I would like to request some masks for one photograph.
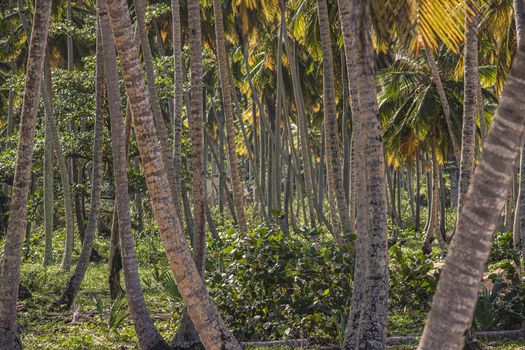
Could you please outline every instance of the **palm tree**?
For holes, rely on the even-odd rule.
[[[243,191],[240,176],[235,144],[235,138],[234,121],[231,89],[228,76],[229,72],[228,66],[229,64],[226,49],[222,8],[220,0],[213,0],[215,23],[216,47],[219,66],[219,75],[224,112],[224,121],[226,129],[226,135],[228,158],[230,168],[232,188],[236,216],[239,227],[242,232],[247,232],[247,225],[244,210],[244,204]]]
[[[525,87],[525,73],[522,68],[525,64],[525,48],[522,42],[516,55],[505,86],[489,133],[485,141],[480,161],[474,173],[470,187],[463,201],[463,208],[457,222],[455,236],[451,244],[446,263],[441,275],[428,319],[418,350],[462,349],[466,332],[471,324],[478,295],[479,283],[482,277],[490,251],[492,239],[501,211],[506,200],[509,187],[514,175],[515,164],[525,132],[525,119],[522,111],[525,106],[525,99],[521,92]]]
[[[180,0],[171,0],[172,17],[173,49],[174,71],[174,82],[173,137],[173,154],[175,194],[180,194],[174,197],[177,212],[181,213],[180,206],[181,190],[182,156],[181,152],[182,128],[183,95],[184,95],[183,85],[184,81],[181,33]]]
[[[327,177],[329,189],[335,192],[339,216],[345,234],[350,233],[352,229],[344,187],[342,170],[340,158],[340,154],[339,137],[335,98],[335,81],[333,64],[332,47],[330,35],[330,24],[326,0],[318,0],[318,12],[322,51],[323,73],[323,102],[325,115],[324,116],[324,128],[327,153],[328,172]]]
[[[93,147],[91,187],[90,210],[87,225],[84,236],[81,253],[74,272],[67,284],[65,289],[59,298],[53,302],[51,308],[60,308],[58,307],[70,308],[78,291],[79,290],[88,266],[93,248],[95,233],[98,224],[100,209],[100,201],[102,185],[103,128],[103,105],[105,93],[105,84],[101,36],[100,29],[97,25],[97,42],[96,65],[95,118]]]
[[[3,263],[1,268],[0,299],[0,349],[21,349],[21,344],[18,336],[16,318],[16,307],[20,278],[20,271],[22,240],[26,228],[28,196],[31,180],[34,140],[37,121],[38,106],[41,90],[44,61],[51,11],[51,0],[36,0],[28,57],[20,126],[20,136],[17,151],[17,157],[8,224],[8,231],[4,245]]]
[[[138,338],[142,349],[165,349],[169,348],[155,327],[146,306],[135,257],[133,235],[132,237],[129,203],[127,168],[128,169],[126,145],[126,136],[120,110],[120,97],[117,65],[112,32],[104,0],[99,0],[97,4],[100,29],[101,29],[104,61],[103,66],[105,70],[111,125],[111,140],[113,156],[113,169],[115,180],[115,199],[123,267],[126,286],[126,292],[128,299],[128,304]]]
[[[360,231],[358,235],[367,235],[366,247],[361,247],[368,256],[363,267],[365,271],[360,293],[363,298],[357,305],[351,305],[363,311],[359,316],[360,322],[355,322],[355,319],[349,319],[348,325],[350,329],[345,336],[345,349],[352,349],[357,346],[384,348],[386,337],[387,302],[388,292],[388,261],[387,230],[384,155],[380,124],[377,117],[378,111],[374,66],[374,58],[369,25],[370,3],[366,0],[352,0],[349,4],[339,0],[339,11],[347,59],[348,81],[355,84],[350,97],[357,98],[358,113],[352,115],[360,133],[357,137],[355,146],[358,157],[358,162],[362,162],[365,171],[358,174],[357,187],[366,189],[364,194],[365,206],[358,206],[358,211],[368,211],[361,214],[367,223],[365,231]]]
[[[220,348],[231,349],[240,349],[240,345],[226,327],[204,286],[203,280],[189,252],[180,222],[175,212],[175,205],[170,189],[161,154],[157,147],[158,141],[144,81],[144,75],[141,68],[139,56],[137,49],[133,43],[133,36],[131,28],[131,20],[127,3],[123,0],[109,0],[107,4],[117,50],[122,63],[125,85],[134,120],[134,128],[150,195],[153,209],[160,233],[161,239],[166,250],[171,271],[174,275],[178,288],[187,307],[188,312],[204,346],[210,349]],[[198,3],[194,1],[189,3],[192,14],[198,13]],[[201,18],[190,15],[189,18],[194,21]],[[192,105],[192,108],[198,109],[202,107]],[[201,77],[194,76],[195,81]],[[193,76],[198,73],[192,72]]]
[[[74,223],[73,202],[70,184],[70,178],[68,172],[67,164],[62,145],[59,138],[59,133],[54,115],[52,102],[53,96],[51,70],[48,55],[46,52],[45,63],[45,73],[48,72],[48,74],[44,74],[42,90],[46,120],[49,126],[56,158],[58,162],[59,170],[63,192],[66,224],[66,238],[61,268],[65,270],[69,269],[72,258],[74,243]]]
[[[478,17],[477,13],[467,13],[465,17],[466,26],[464,61],[464,92],[463,115],[463,122],[461,144],[461,155],[459,185],[459,192],[457,213],[459,217],[474,169],[475,145],[475,131],[479,80],[477,72],[478,68],[478,40],[477,35]]]

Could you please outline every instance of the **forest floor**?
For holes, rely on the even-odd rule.
[[[73,308],[69,312],[57,313],[47,311],[47,307],[59,294],[60,289],[65,283],[67,274],[56,267],[43,268],[37,264],[23,264],[22,269],[22,285],[31,289],[31,296],[25,295],[18,305],[19,324],[23,335],[22,339],[25,349],[72,349],[100,349],[138,349],[136,336],[125,306],[112,306],[107,289],[107,265],[103,263],[90,265],[83,285],[83,289],[75,300]],[[145,297],[159,331],[167,339],[171,339],[177,329],[181,307],[180,303],[175,303],[163,291],[145,287]],[[389,320],[390,325],[397,324],[401,328],[389,330],[399,336],[403,330],[409,331],[422,328],[423,315],[415,314],[415,323],[411,324],[408,320],[401,320],[399,313],[392,313]],[[525,349],[525,340],[521,341],[491,341],[482,343],[483,349],[499,349],[503,350],[518,349]],[[411,350],[417,348],[415,344],[398,346],[389,346],[393,350]],[[152,271],[142,270],[140,275],[148,276]],[[282,350],[293,348],[287,347],[272,348]],[[171,314],[164,310],[174,310]],[[120,316],[125,318],[119,323]]]
[[[347,282],[349,271],[345,264],[346,255],[335,252],[331,241],[314,232],[305,232],[305,245],[295,236],[283,236],[279,231],[258,228],[243,237],[230,230],[224,230],[220,244],[210,240],[208,250],[208,288],[220,307],[220,311],[236,336],[242,341],[263,341],[300,338],[304,324],[304,338],[322,339],[322,344],[340,344],[344,320],[348,310],[349,296]],[[138,349],[138,343],[125,300],[112,303],[108,292],[107,261],[90,264],[81,289],[70,311],[49,313],[48,307],[60,294],[72,271],[64,272],[57,264],[42,268],[43,247],[41,234],[35,234],[32,238],[30,254],[25,249],[21,272],[20,301],[18,305],[18,319],[25,349],[98,349]],[[423,238],[411,231],[399,234],[399,243],[390,247],[390,308],[388,322],[388,336],[421,335],[443,261],[443,254],[437,247],[431,256],[423,256],[417,243]],[[137,237],[135,250],[147,305],[161,335],[168,340],[174,338],[184,307],[177,291],[166,287],[166,276],[171,278],[164,251],[156,234],[147,233]],[[509,330],[520,321],[507,315],[519,315],[523,306],[524,291],[519,282],[517,287],[508,286],[502,289],[478,316],[479,330]],[[505,280],[515,269],[508,254],[512,243],[512,235],[497,234],[488,270]],[[517,341],[487,341],[482,344],[483,349],[525,349],[525,340]],[[99,239],[94,246],[102,257],[108,257],[108,240]],[[416,349],[416,343],[399,346],[390,346],[389,350],[403,350]],[[54,250],[54,260],[59,262],[61,249]],[[63,233],[57,235],[57,247],[63,244]],[[255,263],[245,261],[248,253],[255,259]],[[495,289],[493,285],[486,284],[489,292]],[[81,247],[75,248],[76,257]],[[279,346],[278,350],[291,349]]]

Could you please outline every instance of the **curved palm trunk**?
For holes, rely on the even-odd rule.
[[[81,285],[89,264],[94,242],[96,227],[97,229],[100,210],[100,202],[102,183],[103,131],[103,105],[105,93],[105,84],[103,70],[103,58],[100,28],[97,28],[96,78],[96,89],[95,93],[96,99],[92,165],[91,195],[90,200],[90,210],[82,247],[81,253],[74,272],[67,284],[65,289],[59,298],[51,304],[51,308],[70,308]]]
[[[327,177],[328,183],[335,193],[339,217],[345,234],[349,234],[352,230],[343,178],[341,163],[337,117],[335,98],[335,78],[333,70],[333,62],[332,47],[330,35],[330,25],[326,0],[318,0],[318,12],[321,38],[323,70],[323,88],[324,124],[326,148],[327,152],[326,156],[329,164]]]
[[[525,117],[522,111],[525,107],[525,96],[521,93],[525,88],[525,49],[521,43],[516,55],[504,89],[489,133],[485,142],[480,162],[475,171],[470,188],[465,198],[463,208],[457,222],[456,233],[451,245],[445,266],[442,272],[427,323],[418,349],[422,350],[463,349],[465,333],[470,327],[478,295],[479,285],[490,252],[492,239],[501,211],[506,200],[509,187],[514,175],[515,163],[525,135]]]
[[[66,228],[66,238],[61,268],[65,270],[69,269],[71,264],[74,242],[74,215],[73,202],[70,184],[70,178],[68,172],[67,161],[64,155],[63,148],[59,138],[59,134],[54,114],[52,102],[52,81],[51,70],[49,62],[48,52],[44,60],[44,74],[42,90],[42,94],[44,102],[44,108],[46,119],[49,125],[55,154],[58,164],[64,200]]]
[[[154,65],[147,31],[145,26],[144,9],[144,4],[146,0],[134,0],[136,18],[136,22],[139,34],[146,71],[147,83],[147,89],[151,106],[151,110],[154,117],[156,130],[160,144],[161,151],[163,159],[165,165],[170,187],[174,198],[177,198],[180,194],[176,192],[177,188],[176,183],[176,179],[173,164],[173,156],[169,148],[168,137],[155,82]],[[178,201],[175,201],[177,213],[180,216]]]
[[[134,120],[134,126],[145,175],[154,213],[156,218],[162,241],[166,250],[170,267],[175,277],[179,290],[186,305],[190,316],[206,349],[240,349],[240,345],[226,327],[204,286],[203,281],[190,255],[178,216],[175,214],[175,204],[171,193],[161,154],[156,145],[158,141],[144,81],[137,49],[133,44],[130,15],[126,2],[122,0],[108,0],[108,8],[116,46],[122,63],[124,80]],[[189,3],[190,11],[189,19],[194,19],[193,13],[198,11],[198,4],[193,1]],[[198,106],[192,106],[196,108],[203,108]]]
[[[104,0],[98,0],[97,7],[102,36],[105,71],[112,133],[111,142],[113,157],[113,169],[115,180],[115,190],[118,224],[126,289],[126,294],[128,298],[128,305],[139,341],[142,349],[169,349],[168,345],[162,338],[155,327],[146,306],[135,257],[130,215],[127,173],[128,169],[126,145],[126,136],[120,110],[120,96],[114,43],[112,39],[111,28]],[[133,43],[132,36],[129,43]],[[135,50],[137,46],[131,45]],[[165,189],[169,191],[169,186]]]
[[[477,33],[478,19],[477,14],[466,15],[466,39],[464,59],[464,91],[463,114],[462,140],[459,183],[459,193],[457,213],[459,218],[474,169],[476,120],[477,104],[477,91],[479,83],[477,71],[478,69],[478,44]]]
[[[50,18],[51,0],[35,0],[35,12],[29,47],[24,94],[20,125],[20,136],[17,151],[17,156],[8,223],[8,232],[5,239],[1,271],[0,296],[0,349],[5,350],[21,349],[21,345],[17,334],[16,309],[20,279],[20,271],[22,240],[26,228],[28,196],[31,179],[33,155],[33,149],[44,64],[44,58],[47,41]]]
[[[347,59],[347,68],[349,72],[349,82],[355,82],[354,89],[351,89],[351,96],[357,94],[357,104],[358,112],[355,116],[355,121],[359,124],[360,132],[356,144],[358,156],[366,153],[366,157],[359,157],[358,162],[364,163],[364,172],[358,175],[358,188],[364,188],[366,205],[358,207],[358,211],[367,211],[358,215],[367,222],[366,232],[359,232],[367,235],[368,247],[364,249],[366,253],[366,274],[362,294],[367,301],[351,306],[363,311],[357,320],[349,320],[352,330],[345,340],[345,349],[354,349],[353,345],[367,349],[384,349],[386,340],[388,288],[388,261],[386,199],[384,154],[378,112],[373,53],[369,25],[369,2],[365,0],[353,0],[349,3],[339,0],[339,10]]]
[[[247,232],[247,226],[244,209],[243,189],[240,177],[235,145],[235,138],[234,121],[232,100],[231,91],[228,75],[228,59],[226,50],[226,46],[224,34],[224,26],[221,2],[218,0],[214,0],[213,3],[215,22],[215,29],[217,48],[217,55],[219,66],[219,74],[224,111],[228,157],[229,162],[233,196],[235,208],[235,212],[239,228],[243,232]]]
[[[452,144],[453,152],[457,161],[461,160],[461,150],[459,142],[457,136],[454,131],[454,127],[453,122],[451,116],[450,107],[446,93],[444,89],[439,70],[438,66],[431,48],[425,43],[425,52],[427,59],[429,65],[431,69],[432,79],[436,87],[440,100],[442,108],[444,113],[448,131]]]

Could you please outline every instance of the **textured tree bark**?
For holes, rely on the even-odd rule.
[[[0,350],[11,350],[22,349],[17,330],[16,309],[20,279],[20,271],[22,240],[25,231],[27,220],[27,212],[28,196],[31,179],[33,155],[33,150],[39,101],[41,90],[45,50],[46,50],[51,8],[51,0],[35,0],[35,12],[29,47],[26,75],[20,125],[20,135],[17,150],[17,156],[8,223],[8,230],[4,243],[4,251],[1,268],[0,299]]]
[[[181,35],[180,0],[171,0],[172,18],[172,33],[174,68],[174,81],[173,126],[173,156],[174,178],[174,184],[175,194],[174,199],[176,207],[179,207],[178,211],[182,219],[181,202],[181,194],[182,182],[181,178],[182,170],[182,123],[183,103],[184,91],[183,87],[184,79]]]
[[[103,145],[103,112],[105,92],[103,57],[100,28],[97,26],[96,78],[96,87],[95,120],[93,146],[91,187],[90,210],[82,247],[81,253],[74,272],[67,284],[65,289],[59,298],[52,303],[51,308],[54,309],[60,308],[69,309],[71,306],[83,280],[89,264],[94,242],[96,229],[98,224],[100,209],[100,201],[102,185]]]
[[[365,185],[361,187],[358,179],[358,188],[366,188],[366,205],[358,207],[359,211],[366,210],[367,229],[366,233],[369,243],[369,247],[366,258],[368,263],[363,292],[367,299],[363,306],[354,306],[363,308],[360,322],[353,337],[345,337],[345,349],[353,349],[357,346],[364,349],[384,349],[386,340],[388,288],[388,258],[385,175],[384,155],[380,124],[377,115],[378,111],[373,52],[371,41],[369,23],[369,2],[365,0],[352,0],[351,2],[339,1],[339,11],[347,60],[347,68],[349,72],[349,82],[355,82],[355,89],[351,90],[351,95],[357,93],[357,106],[358,112],[355,116],[355,120],[361,124],[362,139],[357,139],[356,146],[359,150],[356,154],[366,154],[366,157],[359,157],[358,161],[364,163],[364,172],[358,176]]]
[[[179,195],[176,191],[176,179],[174,171],[173,155],[169,148],[169,142],[165,124],[155,82],[154,64],[147,32],[145,25],[145,0],[134,0],[136,18],[136,22],[143,54],[144,64],[146,69],[147,87],[151,108],[154,118],[156,130],[160,144],[163,161],[165,165],[170,187],[174,198],[178,198]],[[180,209],[177,201],[175,201],[177,213],[180,217]]]
[[[134,120],[134,127],[145,175],[154,213],[156,218],[162,241],[166,250],[170,267],[175,277],[179,290],[186,305],[190,316],[206,349],[240,349],[240,345],[226,327],[204,286],[202,279],[190,255],[178,217],[175,213],[174,201],[171,193],[161,154],[157,146],[158,142],[144,82],[144,75],[141,69],[138,51],[133,42],[129,10],[124,0],[111,0],[107,2],[116,46],[122,63],[124,80]],[[189,6],[189,19],[200,20],[197,1],[190,1]],[[194,105],[191,108],[203,108]],[[194,70],[193,75],[199,74]],[[196,32],[190,36],[197,36]],[[196,12],[198,17],[193,16]]]
[[[509,186],[513,178],[515,163],[525,135],[525,117],[523,113],[525,106],[525,97],[521,92],[525,87],[525,49],[522,43],[518,50],[501,96],[499,105],[488,136],[485,142],[480,162],[475,171],[470,188],[465,198],[463,208],[456,227],[456,233],[451,245],[445,266],[442,272],[427,323],[418,349],[422,350],[463,349],[465,333],[471,324],[478,295],[479,283],[482,277],[491,248],[492,238],[500,214],[506,199]]]
[[[327,178],[329,183],[335,192],[338,212],[344,234],[349,234],[352,230],[348,207],[346,197],[341,162],[337,116],[335,97],[335,80],[333,63],[332,44],[330,34],[330,24],[326,0],[318,0],[318,12],[323,58],[323,98],[325,139],[327,152],[328,168]]]
[[[128,163],[126,147],[126,137],[120,109],[120,95],[115,50],[108,13],[104,0],[97,0],[97,13],[101,29],[104,60],[103,64],[105,72],[112,134],[111,143],[113,158],[113,169],[115,181],[115,198],[122,256],[122,260],[126,285],[126,294],[128,298],[128,305],[140,345],[142,349],[169,349],[168,345],[162,338],[155,327],[146,306],[138,270],[138,266],[135,257],[129,206],[130,200],[128,192]],[[133,43],[131,32],[129,42],[136,52],[136,47]],[[169,191],[169,185],[165,190]]]
[[[468,12],[465,19],[466,35],[466,39],[464,55],[464,91],[463,114],[463,119],[460,166],[459,189],[457,216],[459,218],[464,201],[474,169],[475,145],[475,135],[477,103],[477,90],[479,83],[477,72],[478,68],[478,40],[477,35],[478,15]]]
[[[224,34],[224,26],[221,2],[218,0],[214,0],[213,3],[215,23],[216,44],[217,55],[219,66],[219,75],[224,112],[228,158],[231,180],[235,211],[239,228],[243,232],[247,232],[248,229],[244,209],[244,198],[235,144],[234,118],[231,91],[229,79],[228,58],[226,50],[226,44]]]

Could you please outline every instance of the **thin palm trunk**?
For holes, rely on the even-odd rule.
[[[52,253],[53,247],[52,248],[53,225],[54,212],[53,208],[54,196],[54,179],[53,144],[51,132],[51,128],[46,117],[45,126],[44,157],[44,182],[43,186],[44,206],[44,226],[45,244],[43,266],[47,266],[51,264],[53,259]]]
[[[175,215],[175,204],[171,193],[161,154],[158,148],[151,146],[156,145],[158,141],[144,81],[144,75],[141,69],[138,51],[133,43],[129,10],[124,0],[111,0],[107,3],[117,50],[122,63],[124,80],[134,120],[134,128],[150,195],[153,209],[157,222],[161,238],[167,253],[170,268],[175,277],[179,291],[188,309],[189,314],[199,334],[201,341],[207,349],[240,349],[240,345],[226,327],[204,286],[203,281],[191,256],[177,215]],[[201,20],[197,1],[190,1],[189,5],[190,21]],[[199,80],[198,71],[194,67],[193,75]],[[203,107],[192,105],[193,109]]]
[[[297,120],[300,146],[303,159],[303,167],[305,187],[305,192],[307,199],[311,225],[315,226],[315,213],[319,214],[320,208],[316,205],[314,189],[314,184],[312,174],[312,170],[310,148],[308,137],[308,127],[302,92],[300,84],[300,79],[297,66],[295,51],[288,37],[287,31],[285,27],[284,43],[290,67],[290,71],[292,79],[293,91],[297,113]],[[283,11],[286,8],[282,5]]]
[[[244,204],[243,191],[236,152],[235,141],[234,121],[232,99],[230,84],[228,76],[228,58],[226,50],[226,44],[224,34],[224,26],[221,2],[218,0],[214,0],[213,3],[215,23],[215,29],[217,49],[217,55],[219,66],[219,75],[224,112],[228,158],[236,216],[239,229],[243,232],[247,232],[247,226],[244,209]]]
[[[477,103],[477,87],[479,84],[478,74],[475,72],[478,68],[478,42],[477,33],[478,19],[477,14],[472,14],[468,13],[465,20],[466,30],[466,40],[464,58],[464,88],[463,117],[462,138],[461,155],[459,185],[459,192],[457,213],[459,218],[464,201],[474,169],[475,145],[475,134]]]
[[[326,141],[327,158],[329,166],[327,167],[328,173],[327,175],[328,181],[336,195],[336,200],[338,212],[344,234],[349,234],[352,230],[348,207],[347,203],[343,178],[343,169],[341,165],[340,147],[335,96],[335,85],[334,66],[332,50],[332,44],[330,36],[330,24],[326,0],[318,0],[318,13],[320,29],[322,51],[323,55],[322,59],[323,65],[323,95],[324,117],[325,143]]]
[[[453,152],[457,162],[461,159],[461,146],[457,136],[454,130],[455,130],[454,124],[451,115],[450,106],[441,78],[440,71],[431,48],[424,41],[425,45],[425,52],[429,66],[430,66],[432,77],[433,82],[435,85],[438,93],[445,118],[449,135],[452,145]]]
[[[49,58],[46,53],[44,79],[42,89],[42,94],[44,101],[44,109],[46,117],[46,122],[48,119],[53,142],[53,146],[58,164],[62,187],[64,201],[66,228],[66,238],[61,268],[65,270],[69,269],[71,263],[74,244],[74,218],[73,197],[71,192],[70,181],[67,164],[62,145],[59,139],[59,134],[54,114],[52,102],[52,84],[51,69],[49,63]]]
[[[172,18],[172,22],[174,71],[174,81],[173,136],[173,156],[174,178],[174,185],[176,197],[174,196],[175,205],[180,209],[178,211],[181,215],[181,192],[182,182],[181,178],[182,170],[182,116],[184,91],[183,87],[184,79],[181,35],[180,0],[171,0]]]
[[[512,180],[514,175],[515,163],[525,135],[525,117],[522,112],[525,107],[525,96],[521,93],[525,88],[525,49],[521,43],[518,50],[501,96],[499,105],[488,136],[485,142],[480,162],[475,171],[470,188],[464,200],[464,204],[456,226],[456,233],[450,247],[445,266],[441,274],[431,310],[418,349],[423,350],[462,349],[466,332],[471,325],[481,280],[491,248],[492,238]]]
[[[1,268],[0,299],[0,350],[11,350],[22,349],[18,334],[16,318],[16,308],[20,278],[20,272],[22,240],[26,227],[28,197],[31,180],[34,141],[37,122],[37,115],[42,83],[45,50],[46,50],[51,8],[51,0],[35,0],[35,12],[29,47],[25,84],[20,123],[20,132],[10,208],[10,213],[8,221],[8,231],[4,243],[4,251]]]
[[[100,28],[97,28],[96,76],[96,87],[95,120],[93,146],[91,187],[90,210],[82,247],[81,253],[74,272],[67,284],[65,289],[61,295],[51,306],[51,308],[70,308],[80,287],[88,267],[93,247],[96,229],[98,224],[100,209],[100,201],[102,185],[103,130],[103,105],[105,93],[105,88],[102,46]]]

